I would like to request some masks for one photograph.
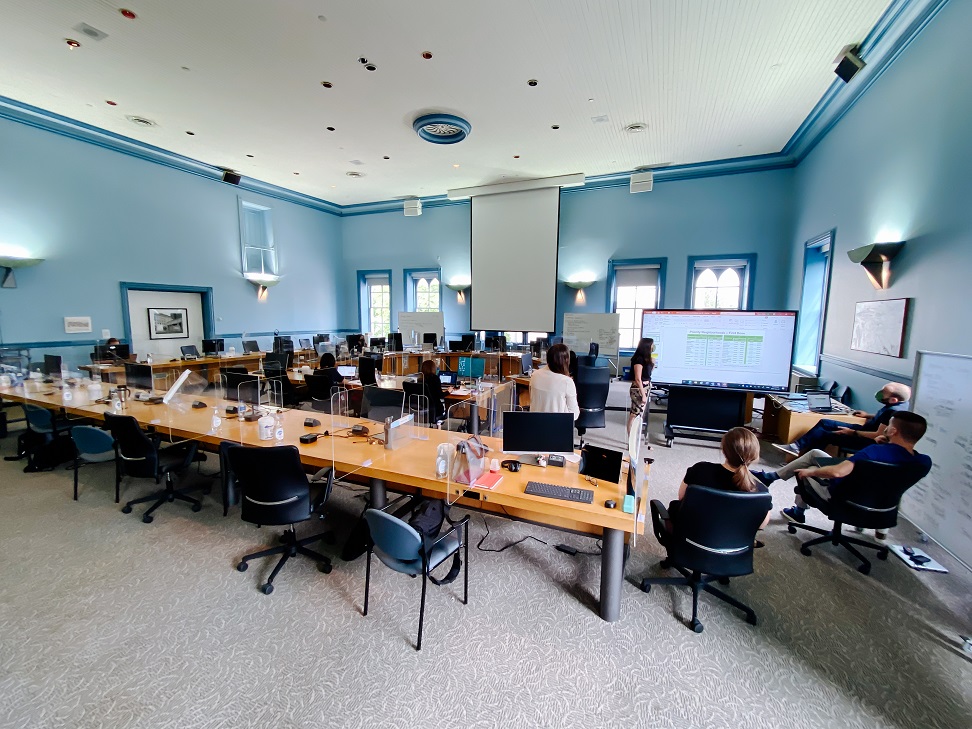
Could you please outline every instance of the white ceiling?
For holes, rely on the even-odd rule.
[[[117,9],[125,0],[0,0],[0,94],[214,165],[233,168],[248,176],[341,204],[444,194],[446,189],[577,172],[593,176],[659,163],[684,164],[779,152],[834,79],[832,60],[844,45],[863,40],[890,0],[411,0],[129,0],[138,19],[126,20]],[[472,134],[458,145],[433,145],[419,139],[410,127],[414,118],[427,111],[455,112],[472,122]],[[99,42],[74,29],[82,21],[109,35]],[[126,119],[129,114],[149,118],[159,126],[141,129]],[[622,128],[637,121],[649,124],[644,133],[628,134]],[[370,73],[356,60],[362,55],[378,67]],[[83,47],[69,51],[64,38],[77,38]],[[359,180],[345,176],[350,169],[364,174]]]

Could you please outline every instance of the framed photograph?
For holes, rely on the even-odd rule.
[[[189,338],[187,311],[185,308],[148,308],[149,336],[151,340]]]
[[[74,316],[76,317],[64,317],[64,329],[66,334],[79,333],[88,333],[92,332],[92,322],[91,317]]]
[[[902,354],[909,303],[910,299],[891,299],[891,300],[856,302],[851,349],[900,358]]]

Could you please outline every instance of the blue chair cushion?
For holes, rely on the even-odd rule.
[[[114,441],[110,433],[99,428],[88,426],[77,426],[71,429],[71,435],[81,460],[92,463],[97,462],[105,462],[114,459]]]
[[[459,539],[453,533],[439,542],[433,547],[429,557],[430,569],[434,569],[457,551],[460,547]],[[421,558],[414,560],[402,560],[394,558],[383,552],[376,546],[373,553],[388,567],[401,573],[419,575],[422,571],[422,562]]]

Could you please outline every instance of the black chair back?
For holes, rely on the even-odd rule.
[[[241,502],[241,518],[250,523],[273,526],[292,524],[306,520],[310,517],[312,506],[308,481],[303,469],[297,446],[258,447],[234,446],[227,449],[230,470],[235,474],[242,493]]]
[[[226,399],[237,400],[250,403],[259,403],[263,385],[260,378],[252,374],[233,371],[227,368],[223,370],[226,380]]]
[[[587,367],[595,367],[596,365],[597,356],[588,354],[589,355],[577,355],[577,363],[578,367],[582,366]]]
[[[135,477],[153,477],[157,475],[158,469],[158,453],[157,444],[143,431],[134,417],[125,415],[118,415],[106,412],[104,416],[105,423],[115,441],[116,452],[125,464],[125,472]]]
[[[378,368],[376,360],[370,357],[360,356],[358,359],[358,375],[360,382],[365,386],[377,384],[376,376],[376,372]]]
[[[668,554],[672,563],[686,569],[712,575],[735,576],[750,574],[753,570],[753,550],[756,533],[772,506],[771,496],[766,493],[731,492],[690,484],[673,519],[673,533],[668,546]]]
[[[331,397],[332,380],[324,371],[319,370],[314,374],[308,374],[303,377],[308,389],[308,393],[312,400],[329,402]]]
[[[896,526],[899,501],[905,492],[927,474],[928,469],[919,464],[900,465],[868,461],[855,462],[853,472],[832,489],[830,502],[824,505],[824,511],[834,521],[862,528],[887,529]]]
[[[404,401],[404,391],[395,389],[374,387],[363,387],[362,392],[362,399],[360,410],[360,417],[382,422],[390,416],[396,419],[401,417]]]
[[[610,389],[610,371],[608,367],[593,367],[578,365],[576,384],[577,397],[580,413],[575,422],[575,428],[600,428],[605,427],[605,416],[606,404]]]

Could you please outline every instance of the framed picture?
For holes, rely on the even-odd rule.
[[[185,308],[148,308],[149,336],[151,340],[189,338],[187,311]]]
[[[902,357],[905,329],[910,299],[891,299],[891,300],[856,302],[851,349],[895,357]]]

